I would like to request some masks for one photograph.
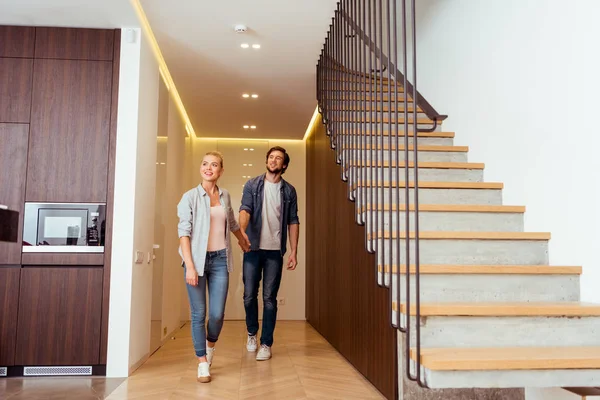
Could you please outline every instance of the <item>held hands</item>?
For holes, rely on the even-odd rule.
[[[238,241],[238,243],[240,247],[243,252],[249,252],[250,250],[250,242],[245,232],[241,231],[240,231],[242,236]]]
[[[296,252],[291,252],[289,257],[288,260],[287,270],[295,270],[297,266],[297,257]]]
[[[185,279],[187,284],[193,286],[197,286],[198,280],[198,275],[194,267],[193,266],[190,268],[186,268],[186,274]]]

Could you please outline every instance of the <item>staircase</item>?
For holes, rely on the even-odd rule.
[[[343,10],[345,1],[338,10],[318,67],[319,106],[344,179],[348,185],[348,198],[355,203],[357,223],[366,225],[365,251],[376,253],[377,284],[389,288],[390,302],[389,312],[391,325],[407,333],[398,334],[398,347],[400,399],[429,398],[424,389],[567,387],[590,393],[600,386],[600,304],[580,303],[580,266],[549,266],[548,245],[550,232],[524,232],[524,205],[503,205],[501,182],[485,182],[483,163],[468,161],[468,146],[454,146],[455,132],[444,132],[442,119],[408,87],[405,94],[400,73],[375,74],[365,60],[375,60],[380,71],[386,64],[388,72],[396,69],[356,23],[361,19],[361,1],[357,2],[359,11]],[[362,40],[346,44],[349,31]],[[475,399],[471,393],[452,398],[449,393],[448,398]],[[341,43],[342,50],[332,47],[332,43]],[[513,398],[508,390],[503,399]],[[418,205],[418,230],[415,224]],[[415,185],[419,198],[415,202]],[[347,23],[352,29],[341,29]],[[412,256],[407,260],[407,248]]]

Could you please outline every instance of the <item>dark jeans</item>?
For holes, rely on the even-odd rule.
[[[259,327],[258,318],[258,302],[257,298],[261,277],[263,278],[263,317],[262,332],[260,340],[261,344],[272,346],[277,314],[277,296],[281,281],[283,264],[283,259],[280,250],[258,250],[249,252],[244,254],[243,271],[244,293],[244,303],[246,314],[246,320],[247,330],[249,335],[256,335]]]
[[[198,282],[197,286],[193,286],[186,284],[191,311],[191,324],[192,340],[197,358],[206,355],[206,339],[212,343],[217,342],[223,325],[225,305],[228,291],[229,275],[227,267],[227,257],[226,250],[206,252],[206,258],[204,272],[204,276],[198,276]],[[206,312],[206,291],[208,285],[209,299],[208,326],[205,328]],[[184,264],[184,278],[186,269]]]

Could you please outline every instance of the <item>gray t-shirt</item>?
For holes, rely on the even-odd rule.
[[[265,250],[281,250],[281,244],[281,180],[277,183],[272,183],[265,179],[264,184],[264,189],[262,213],[262,224],[260,236],[260,249]]]

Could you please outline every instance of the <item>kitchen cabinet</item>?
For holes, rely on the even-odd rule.
[[[34,58],[35,34],[35,27],[11,26],[0,26],[0,57],[25,58]]]
[[[31,106],[33,68],[33,59],[19,58],[0,58],[0,123],[29,123]]]
[[[18,300],[20,275],[21,269],[17,266],[7,267],[9,266],[0,267],[0,362],[0,366],[6,367],[14,365],[15,355],[18,307]]]
[[[34,64],[33,96],[27,176],[26,201],[39,202],[107,202],[107,190],[110,123],[111,119],[112,62],[106,61],[43,60],[35,59]]]
[[[28,267],[21,270],[15,365],[99,365],[102,300],[103,269],[92,267]]]
[[[4,124],[0,123],[0,204],[4,204],[11,210],[19,212],[19,223],[16,243],[8,242],[0,242],[0,265],[5,264],[21,264],[21,251],[23,220],[22,215],[24,207],[25,185],[27,162],[28,140],[29,126],[24,124]]]

